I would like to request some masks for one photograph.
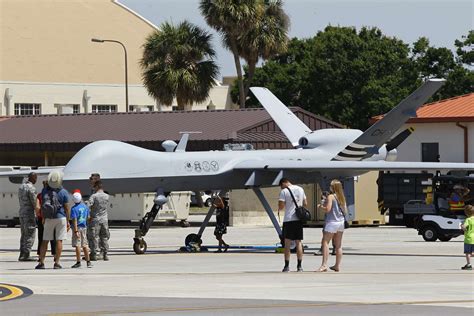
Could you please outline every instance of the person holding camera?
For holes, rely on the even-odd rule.
[[[322,194],[321,199],[321,203],[317,206],[320,207],[325,204],[327,197],[329,194],[329,192],[327,191],[323,191]],[[332,243],[332,248],[331,255],[336,255],[336,250],[334,242],[334,238],[333,236]],[[318,248],[320,249],[313,254],[316,256],[321,256],[322,254],[322,248]],[[324,235],[324,228],[323,226],[322,232]]]
[[[295,240],[297,255],[297,272],[303,272],[302,268],[303,250],[301,241],[303,240],[303,222],[298,217],[296,213],[296,205],[307,207],[307,199],[304,190],[300,186],[294,185],[286,178],[282,178],[279,183],[281,190],[279,197],[278,208],[279,211],[285,209],[285,214],[283,222],[284,253],[284,258],[285,264],[282,272],[289,272],[289,266],[291,242]]]
[[[345,215],[347,211],[346,201],[342,185],[339,180],[333,179],[330,184],[330,193],[325,200],[324,205],[318,205],[325,211],[325,223],[323,231],[323,236],[321,244],[322,252],[322,262],[320,267],[316,272],[327,272],[328,268],[327,262],[329,255],[329,242],[334,239],[334,246],[336,250],[336,262],[334,266],[328,267],[333,271],[339,272],[341,260],[342,260],[342,238],[345,226]]]

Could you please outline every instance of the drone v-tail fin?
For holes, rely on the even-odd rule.
[[[445,79],[429,79],[421,86],[386,114],[382,119],[378,121],[370,127],[361,135],[335,156],[332,160],[345,161],[359,161],[378,153],[379,148],[387,143],[391,144],[390,139],[411,117],[416,117],[416,110],[420,107],[435,93],[444,85]],[[404,135],[404,138],[395,146],[391,145],[392,149],[396,148],[413,130],[408,130],[408,135]]]
[[[266,110],[294,147],[298,146],[299,138],[312,132],[304,123],[267,88],[257,87],[252,87],[250,89],[258,100]]]

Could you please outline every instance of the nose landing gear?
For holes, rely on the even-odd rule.
[[[158,189],[156,195],[154,202],[155,202],[151,210],[145,214],[145,216],[141,219],[140,223],[139,228],[135,230],[135,235],[134,240],[133,249],[136,254],[144,254],[147,249],[147,244],[144,237],[148,232],[160,210],[161,210],[163,206],[168,200],[164,194],[162,189]]]

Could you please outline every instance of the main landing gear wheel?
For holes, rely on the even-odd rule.
[[[201,237],[198,234],[192,233],[188,235],[187,235],[185,239],[185,245],[187,246],[191,243],[202,243]]]
[[[135,239],[133,246],[133,248],[136,254],[143,254],[146,252],[147,248],[147,244],[145,240],[143,239],[137,240],[139,239]]]

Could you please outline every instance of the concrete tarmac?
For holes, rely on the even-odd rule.
[[[61,270],[52,270],[52,257],[47,257],[45,270],[34,270],[35,262],[18,262],[19,228],[0,228],[0,282],[30,288],[34,295],[0,302],[0,309],[4,315],[64,314],[77,315],[107,314],[172,315],[313,315],[322,313],[330,315],[351,314],[380,315],[464,315],[474,308],[474,272],[459,270],[465,263],[462,237],[446,242],[427,243],[412,229],[392,227],[368,228],[351,228],[345,232],[343,243],[344,255],[341,272],[313,273],[320,265],[321,257],[313,255],[321,238],[321,228],[305,228],[305,243],[310,249],[306,250],[303,265],[305,272],[296,274],[296,256],[292,255],[290,266],[293,272],[281,273],[283,255],[271,251],[231,250],[227,253],[176,253],[187,234],[196,232],[197,228],[158,227],[151,230],[147,235],[148,251],[146,255],[134,255],[132,248],[133,228],[111,229],[110,262],[96,261],[93,268],[70,269],[76,260],[68,239],[66,243]],[[275,245],[277,238],[271,227],[229,227],[224,239],[231,245]],[[203,238],[205,245],[216,245],[211,228],[206,230]],[[331,256],[329,264],[333,264],[335,258]]]

